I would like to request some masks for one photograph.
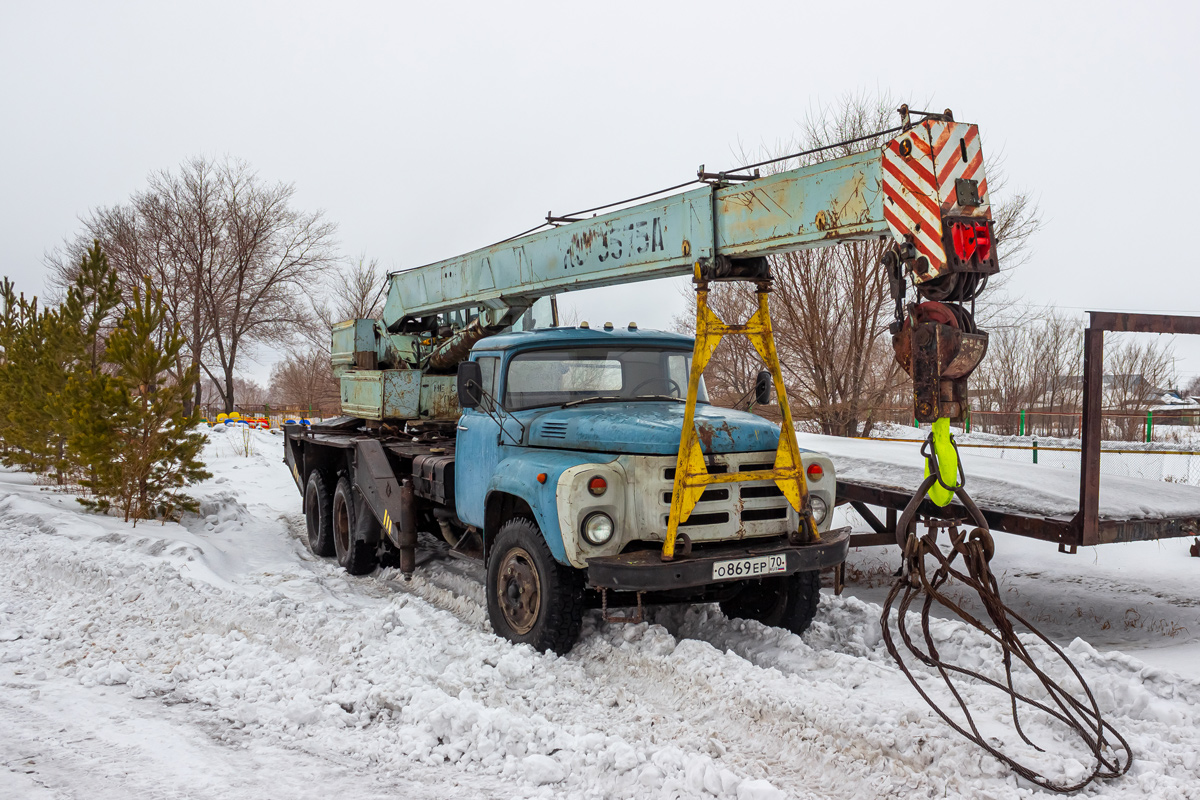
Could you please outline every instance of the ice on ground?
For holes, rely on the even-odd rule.
[[[947,729],[922,702],[882,647],[878,593],[885,591],[892,553],[856,551],[850,566],[859,575],[844,597],[824,596],[816,622],[803,638],[755,623],[725,619],[715,605],[654,610],[642,625],[608,625],[590,613],[578,646],[565,658],[511,645],[489,632],[479,570],[456,562],[432,562],[407,583],[388,570],[356,579],[306,551],[298,490],[281,461],[281,440],[256,431],[247,457],[240,430],[215,429],[205,451],[213,478],[196,490],[203,512],[178,524],[126,524],[115,518],[84,514],[71,496],[44,490],[14,472],[0,474],[0,748],[7,754],[0,780],[3,797],[79,797],[316,798],[342,794],[368,798],[537,797],[625,798],[1034,797],[1042,794]],[[1195,797],[1200,748],[1200,667],[1180,672],[1146,658],[1157,649],[1197,650],[1190,630],[1200,631],[1194,594],[1196,561],[1156,543],[1084,557],[1061,556],[1045,543],[1002,539],[995,566],[1002,580],[1069,651],[1139,758],[1129,776],[1089,789],[1089,796]],[[988,642],[961,623],[939,618],[932,631],[944,650],[986,664]],[[1127,601],[1187,632],[1117,621],[1119,651],[1105,642],[1103,623]],[[1011,736],[1004,699],[969,691],[985,729]],[[1066,747],[1044,724],[1033,723],[1053,757]],[[1066,607],[1087,600],[1087,615]]]

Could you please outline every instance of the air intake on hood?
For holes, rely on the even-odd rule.
[[[547,421],[540,426],[540,435],[546,438],[554,438],[565,439],[567,432],[567,422]]]

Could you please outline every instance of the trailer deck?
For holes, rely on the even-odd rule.
[[[1084,542],[1080,507],[1080,472],[1075,469],[1015,462],[963,453],[966,488],[993,529],[1058,543],[1061,549],[1072,551]],[[852,546],[894,543],[897,513],[905,507],[924,478],[924,464],[919,452],[921,443],[877,441],[799,433],[799,446],[828,454],[837,468],[837,504],[850,504],[877,533],[851,537]],[[1200,530],[1200,488],[1167,482],[1103,475],[1099,486],[1099,543],[1130,542],[1197,535]],[[967,512],[957,501],[942,509],[925,500],[917,513],[924,518],[967,519]],[[885,509],[885,520],[880,520],[870,506]]]

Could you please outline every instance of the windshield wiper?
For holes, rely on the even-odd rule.
[[[682,403],[686,403],[686,398],[682,398],[669,395],[653,394],[655,395],[638,395],[631,399],[638,400],[668,400]]]
[[[580,405],[599,402],[618,401],[629,399],[618,396],[595,396],[577,400],[569,401],[561,405],[561,408],[565,408]]]

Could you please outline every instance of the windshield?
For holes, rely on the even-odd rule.
[[[691,351],[633,348],[577,347],[529,352],[516,355],[509,364],[505,386],[504,407],[511,411],[596,399],[629,400],[641,397],[661,397],[685,399],[691,363]],[[707,403],[708,398],[702,378],[698,392],[698,402]]]

